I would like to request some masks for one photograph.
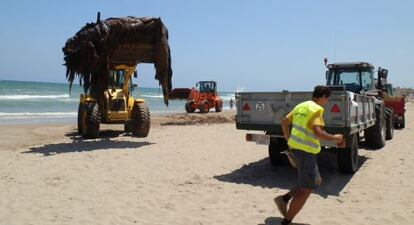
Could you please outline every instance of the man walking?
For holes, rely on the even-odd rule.
[[[306,101],[299,104],[282,120],[281,124],[283,133],[285,138],[288,142],[288,146],[293,153],[293,160],[296,164],[298,180],[298,186],[284,195],[276,197],[274,200],[279,210],[284,217],[282,225],[289,225],[300,210],[301,210],[312,191],[321,185],[321,179],[317,164],[316,156],[320,151],[320,140],[335,141],[340,145],[343,141],[343,136],[339,134],[332,135],[325,132],[322,128],[325,125],[323,119],[323,106],[327,103],[331,92],[329,88],[325,86],[315,86],[313,93],[312,100]],[[288,129],[291,124],[293,129]],[[289,207],[288,204],[291,199]]]

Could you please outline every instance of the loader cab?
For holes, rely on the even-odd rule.
[[[129,86],[127,89],[130,94],[137,86],[138,85],[134,84],[133,85],[132,78],[126,76],[127,72],[128,71],[122,70],[110,70],[108,74],[108,87],[106,88],[114,90],[115,89],[124,89],[124,85],[126,82]],[[135,79],[137,77],[137,73],[135,70],[134,75]],[[130,80],[127,82],[126,78]]]
[[[125,77],[126,73],[124,70],[110,70],[108,76],[108,88],[117,89],[122,89],[125,81]]]
[[[375,89],[374,76],[374,68],[371,64],[363,62],[356,63],[340,63],[330,64],[326,67],[328,68],[327,75],[327,85],[336,85],[345,86],[346,90],[351,92],[358,93],[364,92]]]
[[[200,93],[216,93],[217,89],[216,82],[214,81],[201,81],[197,83],[198,88]]]

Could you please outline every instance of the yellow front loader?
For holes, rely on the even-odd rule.
[[[132,74],[136,78],[135,65],[113,65],[108,73],[108,85],[102,96],[94,98],[87,94],[81,94],[78,112],[78,133],[87,138],[96,138],[99,134],[100,123],[113,124],[124,124],[124,128],[125,132],[131,132],[133,136],[140,137],[145,137],[148,135],[150,128],[150,112],[146,104],[144,99],[134,99],[132,96],[132,91],[136,85],[132,84]]]
[[[132,78],[137,76],[136,68],[139,63],[153,63],[156,71],[155,76],[162,88],[164,97],[164,102],[168,107],[168,93],[172,90],[171,79],[172,75],[170,49],[168,43],[168,31],[159,18],[144,17],[140,18],[134,17],[110,18],[102,21],[98,12],[98,18],[96,23],[88,23],[73,37],[68,39],[63,49],[65,64],[67,68],[66,76],[71,86],[75,76],[79,76],[81,84],[84,88],[84,94],[80,94],[80,101],[78,109],[78,131],[84,138],[98,138],[101,123],[112,124],[124,124],[124,130],[136,137],[145,137],[149,134],[150,126],[150,111],[143,99],[133,99],[132,91],[136,85],[132,83]]]

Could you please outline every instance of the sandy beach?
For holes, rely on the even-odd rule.
[[[267,147],[245,142],[245,131],[237,130],[234,123],[234,110],[221,113],[198,114],[180,114],[153,118],[148,138],[134,138],[123,133],[121,125],[103,125],[100,139],[85,140],[76,135],[76,124],[0,126],[0,224],[10,225],[87,224],[137,224],[156,225],[160,224],[203,225],[257,224],[264,225],[277,224],[282,219],[273,202],[273,197],[284,193],[296,183],[295,169],[288,167],[273,168],[267,158]],[[319,161],[323,182],[321,188],[311,196],[304,208],[295,219],[296,224],[328,225],[409,224],[414,223],[414,116],[414,103],[407,103],[406,128],[402,130],[395,130],[394,139],[387,142],[385,147],[379,150],[367,149],[361,142],[360,151],[360,170],[353,175],[345,175],[337,172],[335,161],[330,154],[322,154]]]

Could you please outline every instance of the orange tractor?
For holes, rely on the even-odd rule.
[[[223,102],[219,96],[217,92],[217,83],[214,81],[200,81],[196,83],[196,88],[177,88],[172,91],[169,95],[169,99],[186,99],[187,101],[185,105],[185,109],[187,113],[193,113],[197,109],[199,109],[200,113],[208,113],[211,108],[215,108],[215,112],[222,112]]]

